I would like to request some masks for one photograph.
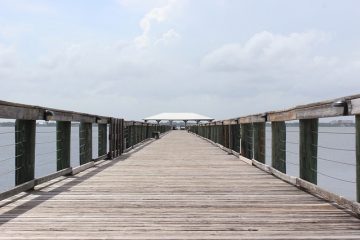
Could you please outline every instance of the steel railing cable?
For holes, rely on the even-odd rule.
[[[16,168],[12,170],[4,172],[0,172],[0,176],[4,176],[17,171],[18,169],[19,171],[22,167],[23,166]]]
[[[42,162],[41,162],[37,164],[36,163],[36,167],[41,167],[51,164],[55,164],[55,161],[44,161]]]
[[[59,142],[63,141],[61,140],[54,140],[56,141],[51,141],[39,142],[35,143],[38,145],[47,144]]]
[[[295,145],[299,145],[299,143],[298,142],[286,141],[280,140],[281,142]]]
[[[56,150],[54,151],[48,152],[36,154],[35,157],[49,155],[55,153],[56,153],[60,150]]]
[[[355,184],[357,183],[354,181],[349,180],[336,177],[326,174],[317,170],[314,170],[312,167],[311,169],[312,171],[317,173],[318,174],[325,176],[329,178],[330,178],[341,181]]]
[[[286,161],[283,159],[279,158],[279,160],[285,163],[288,163],[292,165],[299,166],[299,164],[297,163],[292,162],[288,160]]]
[[[19,143],[10,144],[0,145],[0,148],[9,147],[19,145],[25,143],[23,142],[17,142]]]
[[[280,132],[285,133],[297,133],[301,132],[297,130],[298,131],[292,130],[287,130],[283,131],[285,130],[280,130]]]
[[[353,149],[341,148],[330,147],[319,145],[311,144],[314,146],[319,148],[331,150],[342,151],[354,152],[357,150]]]
[[[62,132],[60,131],[39,131],[35,133],[38,134],[44,134],[57,133]]]
[[[299,153],[293,152],[288,150],[282,149],[280,149],[281,151],[295,155],[299,155]]]
[[[312,131],[313,133],[320,134],[320,133],[324,134],[328,134],[341,135],[354,135],[357,133],[353,132],[355,133],[345,132],[338,132],[326,131],[322,131],[316,132],[318,131]]]
[[[342,162],[334,160],[321,157],[317,156],[319,157],[312,156],[312,158],[321,160],[325,161],[332,162],[340,164],[352,166],[356,166],[356,164]]]
[[[0,132],[0,135],[11,134],[18,133],[19,132],[23,132],[21,131],[13,131],[9,132]]]
[[[14,159],[18,157],[22,156],[22,154],[19,155],[10,157],[2,159],[0,159],[0,162],[4,162],[9,160]]]

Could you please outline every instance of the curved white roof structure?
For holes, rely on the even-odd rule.
[[[161,114],[154,115],[143,119],[143,120],[148,121],[152,120],[159,121],[163,120],[170,121],[212,121],[215,119],[206,116],[194,113],[159,113]]]

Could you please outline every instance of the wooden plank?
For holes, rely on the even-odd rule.
[[[42,119],[44,115],[44,111],[43,109],[33,108],[29,108],[21,106],[13,106],[9,104],[6,104],[6,102],[0,101],[0,118],[15,119],[31,120]]]
[[[41,185],[39,184],[45,183],[49,181],[57,178],[61,176],[65,176],[71,174],[73,170],[71,167],[69,167],[64,169],[63,169],[49,175],[39,178],[35,179],[34,182],[34,186]]]
[[[317,156],[318,134],[318,119],[305,119],[300,121],[300,148],[299,152],[300,156],[300,178],[301,178],[314,184],[317,184]]]
[[[333,106],[333,102],[329,102],[331,103],[325,103],[321,105],[307,107],[299,108],[296,109],[296,118],[299,119],[308,119],[321,118],[330,117],[341,116],[345,115],[344,107],[337,107]]]
[[[15,184],[19,185],[34,179],[35,167],[35,149],[36,121],[32,120],[16,120],[15,127]]]
[[[57,171],[59,171],[70,167],[70,162],[71,142],[71,122],[69,122],[57,121],[56,126],[56,130],[57,142],[56,147],[57,145],[57,155]]]
[[[222,121],[224,125],[234,125],[238,124],[238,120],[236,119],[226,119],[228,120],[224,120]]]
[[[30,181],[20,184],[14,187],[14,188],[0,193],[0,201],[18,194],[23,192],[28,191],[34,188],[35,184],[35,180],[30,180]]]
[[[294,109],[290,109],[288,110],[281,111],[275,112],[268,112],[267,115],[267,120],[271,122],[277,122],[288,121],[295,120],[297,119],[296,110]]]
[[[107,117],[78,112],[70,111],[63,110],[38,106],[28,105],[9,102],[4,101],[0,101],[0,118],[16,119],[29,120],[43,120],[64,121],[68,121],[89,122],[94,123],[97,121],[103,122],[107,122],[109,118]],[[46,112],[51,113],[51,117],[47,118]]]
[[[254,123],[258,123],[265,122],[266,119],[265,118],[263,114],[259,114],[255,115],[247,116],[243,117],[240,117],[238,121],[241,124]]]
[[[300,178],[296,178],[296,185],[304,189],[312,194],[320,197],[325,200],[336,203],[337,204],[342,207],[346,208],[350,210],[359,217],[360,215],[360,204],[356,202],[351,201],[343,197],[336,194],[330,192],[314,184]]]
[[[351,115],[360,114],[360,98],[358,98],[350,100],[350,107],[349,112]]]
[[[273,122],[271,123],[272,133],[272,167],[284,173],[286,173],[286,127],[285,122]]]
[[[95,163],[92,161],[85,163],[79,166],[72,168],[72,175],[75,175],[86,170],[95,166]]]

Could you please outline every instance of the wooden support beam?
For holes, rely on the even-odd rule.
[[[89,123],[81,122],[79,128],[79,137],[80,157],[80,165],[82,165],[92,161],[92,123]]]
[[[265,123],[253,123],[254,135],[254,159],[258,161],[258,162],[265,163]]]
[[[57,171],[59,171],[70,167],[70,161],[71,141],[71,122],[69,121],[58,121],[56,122],[57,150]]]
[[[35,149],[36,127],[36,120],[16,120],[15,127],[15,184],[19,185],[34,179],[35,167]]]
[[[356,190],[357,202],[360,202],[360,115],[356,115]]]
[[[317,156],[318,134],[318,119],[304,119],[299,121],[300,125],[300,148],[299,152],[300,156],[300,178],[317,185]]]
[[[285,122],[281,121],[277,122],[273,122],[271,123],[272,131],[272,167],[276,169],[281,172],[286,173],[286,127]]]
[[[98,124],[98,156],[102,156],[106,154],[107,152],[107,124]]]

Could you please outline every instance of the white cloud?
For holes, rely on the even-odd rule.
[[[324,32],[310,31],[311,32],[293,33],[284,35],[267,32],[259,32],[243,43],[226,44],[210,52],[202,59],[201,64],[202,68],[210,74],[210,76],[220,79],[226,79],[226,85],[230,86],[234,89],[242,89],[242,93],[250,92],[258,98],[257,93],[271,92],[288,96],[289,101],[293,101],[292,95],[312,97],[316,99],[324,94],[335,97],[338,96],[337,92],[340,88],[342,92],[354,93],[352,92],[359,87],[358,79],[360,77],[359,58],[355,58],[349,54],[342,56],[329,56],[321,53],[327,51],[320,51],[323,48],[327,49],[327,46],[332,40],[330,35]],[[322,90],[320,94],[319,89]]]
[[[177,7],[179,6],[180,1],[178,0],[168,0],[166,4],[165,5],[161,7],[157,7],[153,8],[148,12],[145,15],[140,21],[139,25],[142,31],[142,34],[134,39],[135,44],[140,48],[148,47],[150,45],[151,41],[150,32],[152,27],[152,23],[154,22],[159,23],[166,21]],[[172,29],[172,34],[176,31]]]
[[[323,44],[330,40],[330,35],[323,32],[310,31],[312,32],[297,33],[293,33],[286,35],[275,34],[268,32],[261,32],[256,34],[243,44],[237,43],[224,45],[219,48],[214,50],[205,56],[202,61],[203,66],[210,70],[217,71],[244,71],[248,70],[278,67],[289,67],[289,65],[306,64],[316,48],[321,44]]]
[[[155,45],[162,44],[167,45],[175,41],[181,37],[180,34],[173,29],[170,29],[162,35],[162,37],[157,40],[156,39]]]

